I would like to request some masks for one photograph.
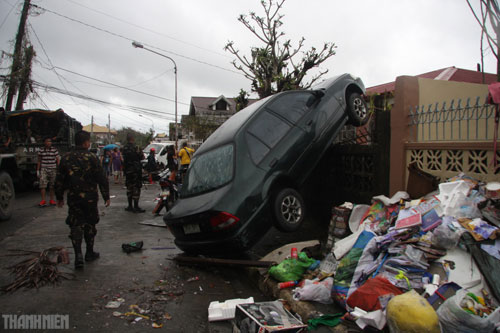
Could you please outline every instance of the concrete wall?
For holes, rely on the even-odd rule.
[[[467,99],[470,98],[470,105],[476,105],[476,98],[480,96],[479,105],[484,105],[488,91],[487,85],[426,79],[406,76],[396,78],[395,103],[391,111],[390,178],[389,191],[390,195],[401,190],[405,190],[408,176],[407,166],[411,162],[417,161],[421,169],[438,177],[442,180],[461,171],[476,178],[487,181],[498,177],[498,171],[493,170],[490,166],[495,158],[493,150],[493,118],[465,121],[461,122],[459,127],[458,117],[451,121],[438,112],[434,116],[438,118],[432,120],[430,124],[425,124],[410,128],[410,108],[414,113],[416,106],[424,106],[427,111],[430,104],[433,111],[438,103],[438,111],[445,101],[447,110],[454,99],[454,111],[460,98],[462,108],[466,105]],[[489,108],[485,108],[474,114],[464,114],[470,118],[479,117],[480,112],[492,114]]]
[[[464,103],[467,98],[471,98],[474,102],[477,96],[481,97],[481,103],[483,103],[488,93],[488,85],[459,82],[437,80],[421,78],[418,78],[419,96],[419,100],[418,104],[421,105],[435,104],[437,102],[447,101],[449,102],[453,99],[457,100],[461,98]]]

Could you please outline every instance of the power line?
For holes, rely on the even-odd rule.
[[[30,29],[33,33],[48,61],[51,66],[52,66],[53,70],[62,86],[67,90],[67,88],[64,84],[58,72],[56,71],[54,66],[48,55],[36,32],[30,22],[28,20],[28,25]],[[84,114],[85,114],[83,110],[80,109],[78,110]],[[76,105],[76,103],[73,99],[73,101]]]
[[[131,42],[136,41],[136,40],[114,32],[104,29],[67,16],[45,8],[37,5],[32,4],[31,6],[40,9],[69,20],[97,30],[111,35]],[[244,76],[242,73],[213,64],[184,55],[167,50],[160,48],[156,46],[145,43],[140,43],[146,46],[183,58],[196,62],[219,69],[229,72]]]
[[[165,34],[133,23],[112,15],[98,10],[84,5],[71,0],[66,0],[74,4],[92,11],[113,19],[118,21],[154,34],[165,37],[183,44],[203,50],[223,57],[232,58],[232,57],[226,55],[200,46],[195,44],[190,43],[174,37]]]
[[[140,94],[147,95],[145,96],[153,97],[164,100],[172,102],[175,102],[175,100],[170,99],[155,95],[141,91],[123,86],[95,78],[82,74],[66,69],[57,66],[53,67],[69,73],[99,82],[103,83],[119,88],[134,92]],[[189,104],[181,102],[177,102],[180,104],[189,105]]]
[[[0,29],[2,28],[5,23],[7,19],[10,15],[14,8],[18,5],[21,0],[19,0],[13,5],[12,5],[6,1],[5,2],[11,6],[11,8],[0,25]]]

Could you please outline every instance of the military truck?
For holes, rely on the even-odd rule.
[[[18,171],[15,154],[7,153],[2,153],[0,156],[0,220],[7,220],[11,217],[13,208],[13,204],[15,199],[15,193],[13,179],[18,179],[19,174]]]
[[[20,185],[34,186],[37,184],[36,167],[38,159],[38,153],[43,146],[44,139],[48,137],[52,139],[52,145],[57,148],[61,155],[75,147],[74,134],[78,131],[82,129],[81,123],[68,115],[61,109],[56,110],[30,109],[28,110],[19,110],[6,113],[9,133],[11,137],[11,149],[16,157],[16,162],[20,179]]]

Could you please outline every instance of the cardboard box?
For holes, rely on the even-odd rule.
[[[305,325],[284,308],[282,303],[278,301],[274,301],[272,302],[264,302],[249,304],[240,304],[236,306],[235,318],[233,321],[233,333],[249,333],[288,332],[292,333],[305,332],[308,325]]]

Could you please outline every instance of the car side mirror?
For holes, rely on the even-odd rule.
[[[313,89],[311,98],[308,99],[307,104],[306,102],[307,107],[311,107],[311,106],[325,95],[324,91],[322,90],[314,90]]]

